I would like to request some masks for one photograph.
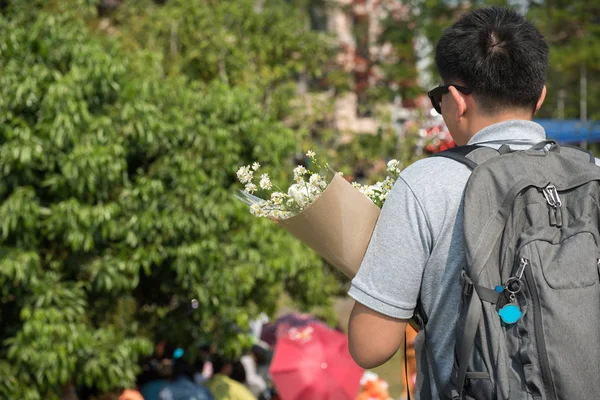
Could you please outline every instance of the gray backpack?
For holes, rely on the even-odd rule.
[[[467,264],[461,275],[462,300],[457,329],[455,364],[450,384],[439,389],[443,399],[490,400],[578,400],[600,398],[600,170],[591,154],[580,149],[561,146],[552,141],[544,141],[525,151],[514,151],[504,144],[499,150],[475,146],[463,146],[438,154],[461,162],[473,169],[464,193],[464,226]]]

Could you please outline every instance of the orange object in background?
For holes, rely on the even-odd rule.
[[[409,325],[406,327],[406,339],[407,343],[406,348],[406,354],[403,356],[406,357],[406,362],[403,362],[402,369],[402,379],[404,390],[403,397],[407,398],[406,389],[410,390],[410,395],[411,399],[415,399],[416,377],[416,358],[414,346],[415,339],[417,335],[417,331]],[[405,381],[408,374],[408,382]],[[408,371],[404,370],[407,365]]]
[[[143,398],[140,392],[136,390],[126,389],[121,395],[118,399],[119,400],[143,400]]]
[[[370,381],[365,384],[364,389],[357,398],[357,400],[387,400],[391,399],[389,395],[388,389],[386,383],[379,379],[379,380]]]

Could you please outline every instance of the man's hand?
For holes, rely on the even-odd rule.
[[[352,356],[357,363],[363,368],[368,369],[376,367],[388,361],[398,350],[403,340],[408,320],[401,320],[386,316],[375,311],[357,302],[356,301],[350,317],[348,333],[349,337],[349,349]]]

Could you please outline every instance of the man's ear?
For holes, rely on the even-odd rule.
[[[540,109],[545,99],[547,92],[546,86],[544,85],[542,92],[538,101],[535,109],[534,114]]]
[[[463,94],[458,91],[455,87],[451,86],[449,88],[449,93],[456,104],[457,116],[457,120],[461,120],[460,119],[465,113],[467,109],[467,107],[465,99]]]

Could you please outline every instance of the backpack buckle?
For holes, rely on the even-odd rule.
[[[461,271],[461,285],[462,291],[464,295],[468,296],[472,295],[474,287],[474,285],[470,278],[466,275],[465,271]]]
[[[463,281],[462,290],[464,295],[468,296],[472,295],[473,291],[473,283],[465,281]]]

